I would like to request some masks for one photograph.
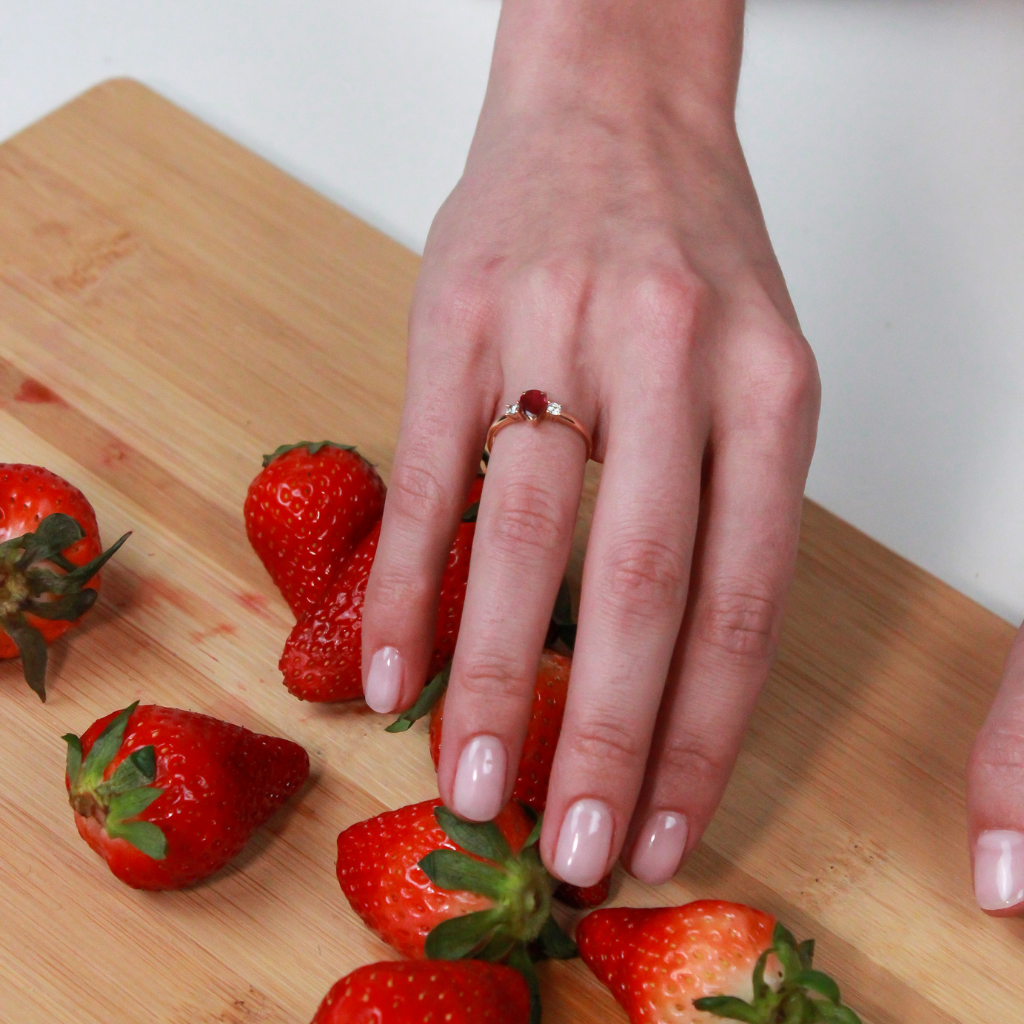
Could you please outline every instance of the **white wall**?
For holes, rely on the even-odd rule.
[[[1014,622],[1024,617],[1024,8],[1021,0],[752,0],[740,108],[740,125],[776,245],[822,370],[824,399],[819,445],[809,484],[810,496]],[[147,83],[417,250],[421,247],[434,211],[458,177],[481,101],[498,9],[494,0],[63,0],[7,0],[0,9],[0,138],[6,137],[104,77],[129,74]]]

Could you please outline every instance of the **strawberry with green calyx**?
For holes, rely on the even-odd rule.
[[[510,803],[492,823],[469,823],[457,818],[436,799],[384,813],[350,827],[338,836],[337,879],[354,910],[373,931],[404,955],[412,958],[457,959],[475,957],[491,960],[530,960],[525,951],[560,958],[575,955],[575,946],[550,917],[553,880],[542,865],[536,846],[540,825],[524,807]]]
[[[525,804],[539,814],[544,812],[549,780],[567,697],[571,659],[554,651],[545,650],[541,656],[528,726],[512,796],[512,800]],[[394,733],[407,731],[415,721],[430,713],[430,750],[436,768],[439,761],[443,724],[443,707],[451,669],[450,663],[429,682],[412,706],[400,715],[385,731]],[[607,876],[594,886],[580,888],[563,883],[554,891],[555,898],[571,907],[588,909],[598,906],[608,898],[611,878]]]
[[[316,702],[331,702],[357,699],[363,696],[361,666],[361,626],[366,587],[375,556],[380,534],[379,520],[362,539],[334,577],[314,608],[300,616],[287,641],[279,665],[287,689],[300,699]],[[429,671],[435,673],[452,657],[457,639],[468,580],[469,564],[475,528],[472,504],[458,528],[442,577],[433,650]],[[477,478],[470,493],[471,502],[478,501],[483,478]]]
[[[855,1012],[842,1005],[836,984],[812,966],[814,942],[796,943],[792,935],[769,915],[744,905],[715,900],[703,900],[677,907],[638,909],[620,908],[595,911],[581,921],[576,934],[582,959],[628,1013],[631,1024],[696,1024],[716,1017],[758,1024],[861,1024]]]
[[[312,1024],[410,1024],[422,1021],[449,1024],[526,1024],[530,1017],[530,995],[523,979],[516,971],[502,965],[475,961],[423,961],[419,962],[383,962],[361,967],[336,983],[320,1005]]]
[[[104,553],[93,508],[82,492],[64,479],[39,466],[0,463],[0,660],[21,656],[26,682],[45,701],[47,646],[73,626],[95,603],[99,586],[98,572],[130,535],[126,534]]]
[[[817,1024],[861,1024],[859,1016],[842,1002],[839,987],[831,977],[813,968],[814,941],[809,939],[798,945],[792,934],[780,923],[775,923],[771,947],[763,952],[755,965],[752,978],[753,995],[749,1001],[728,995],[709,996],[693,1000],[696,1008],[722,1018],[743,1021],[749,1024]],[[769,985],[765,978],[766,964],[773,954],[783,970],[782,980],[775,986]]]
[[[252,834],[309,776],[309,759],[304,749],[291,741],[260,735],[207,715],[137,703],[98,720],[80,737],[69,733],[64,738],[68,745],[66,783],[79,834],[106,860],[115,877],[139,889],[174,889],[193,884],[219,870],[239,853]]]
[[[326,442],[302,442],[281,446],[263,459],[263,468],[250,485],[243,508],[248,540],[297,618],[315,606],[342,564],[382,515],[386,489],[376,469],[351,446]]]

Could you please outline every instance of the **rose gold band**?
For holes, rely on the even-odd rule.
[[[485,444],[485,450],[489,455],[495,436],[505,427],[516,422],[529,422],[537,424],[545,420],[564,424],[574,430],[583,440],[586,446],[586,459],[590,459],[592,452],[592,442],[588,431],[577,418],[563,411],[560,404],[555,402],[548,402],[545,393],[538,391],[526,391],[520,398],[519,402],[507,406],[505,412],[492,423],[488,431]]]

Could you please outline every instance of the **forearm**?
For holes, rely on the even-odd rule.
[[[544,94],[556,87],[562,96],[576,96],[577,103],[627,115],[638,104],[660,103],[667,106],[666,115],[686,121],[707,120],[732,125],[742,48],[744,0],[504,0],[496,43],[488,101],[531,107]],[[500,96],[493,95],[495,82],[500,83]]]

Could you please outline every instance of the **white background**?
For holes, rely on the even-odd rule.
[[[1016,623],[1024,616],[1024,0],[751,0],[740,104],[741,131],[777,249],[821,369],[825,389],[819,443],[808,489],[811,497]],[[35,0],[2,0],[0,7],[0,138],[6,137],[103,78],[128,74],[143,81],[419,251],[434,211],[458,178],[482,97],[499,6],[494,0]]]

